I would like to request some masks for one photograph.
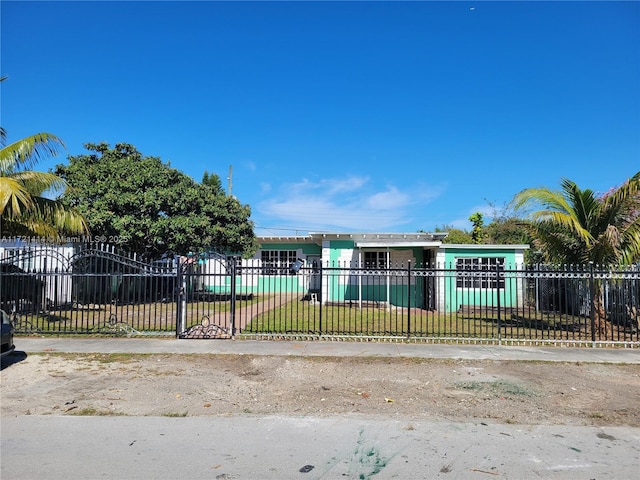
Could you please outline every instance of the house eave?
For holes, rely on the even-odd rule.
[[[331,240],[346,240],[353,241],[356,246],[361,247],[381,248],[384,247],[428,247],[439,246],[448,233],[445,232],[439,232],[435,233],[310,233],[310,236],[315,239],[316,243],[320,244],[324,241]]]
[[[451,249],[451,250],[458,249],[476,250],[497,249],[524,250],[531,248],[530,246],[525,244],[442,244],[440,248],[444,250]]]
[[[354,246],[361,248],[383,248],[406,247],[438,247],[443,244],[439,241],[392,241],[388,242],[370,241],[356,241]]]
[[[262,236],[257,238],[258,244],[264,244],[287,243],[315,243],[311,237],[307,236],[272,236],[266,237]]]

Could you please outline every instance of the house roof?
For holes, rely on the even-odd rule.
[[[447,234],[446,232],[430,233],[340,233],[312,232],[306,236],[282,237],[258,237],[259,243],[263,244],[286,243],[313,243],[322,246],[323,241],[332,240],[344,240],[353,241],[357,247],[401,247],[430,246],[439,246]]]
[[[259,244],[267,244],[290,243],[315,243],[314,239],[309,236],[258,236],[257,239]]]
[[[443,244],[442,240],[447,236],[447,232],[428,233],[424,232],[415,233],[341,233],[311,232],[308,236],[258,237],[258,243],[263,244],[304,243],[322,245],[324,240],[342,240],[353,241],[356,247],[367,248],[410,247],[437,247],[442,250],[471,249],[485,250],[492,249],[499,249],[522,250],[529,249],[530,245],[466,244]]]

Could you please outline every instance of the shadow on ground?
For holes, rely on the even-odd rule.
[[[25,360],[27,357],[27,353],[22,351],[15,351],[1,359],[1,365],[0,370],[3,370],[8,367],[15,364]]]

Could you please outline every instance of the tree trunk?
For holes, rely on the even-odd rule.
[[[602,285],[599,285],[594,292],[594,297],[592,300],[592,307],[594,310],[594,328],[597,334],[597,340],[607,340],[610,336],[611,331],[604,306],[604,290]]]

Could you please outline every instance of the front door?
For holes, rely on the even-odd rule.
[[[321,289],[321,255],[308,255],[306,258],[306,272],[308,272],[308,281],[307,288],[309,293],[319,293]]]
[[[424,308],[427,310],[436,310],[436,288],[435,276],[427,275],[424,278]],[[424,250],[424,257],[423,268],[428,269],[435,268],[434,255],[434,250]]]

